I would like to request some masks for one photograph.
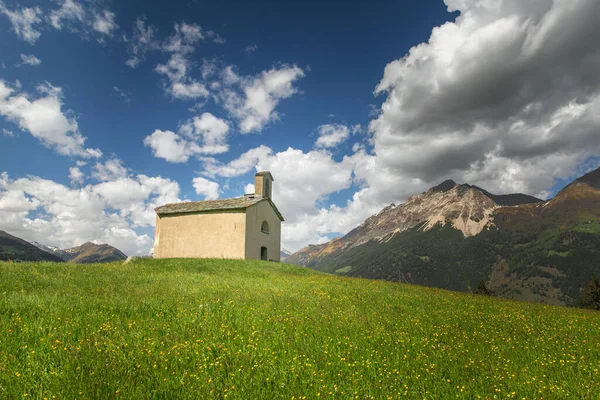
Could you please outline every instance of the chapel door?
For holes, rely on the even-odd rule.
[[[267,247],[262,246],[261,249],[261,260],[268,260],[268,258]]]

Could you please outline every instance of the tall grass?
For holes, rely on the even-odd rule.
[[[600,399],[600,313],[481,297],[400,284],[335,277],[284,264],[219,260],[140,260],[130,264],[81,265],[36,263],[20,264],[0,263],[0,398],[66,398],[197,399],[224,398],[253,399],[380,398],[587,399]]]

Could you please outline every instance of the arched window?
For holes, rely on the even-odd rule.
[[[261,232],[267,234],[269,234],[269,226],[267,222],[268,221],[263,221],[262,225],[261,226]]]

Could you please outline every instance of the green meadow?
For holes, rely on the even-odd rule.
[[[0,398],[68,399],[297,399],[308,398],[372,399],[399,398],[430,399],[600,399],[600,313],[470,295],[408,285],[339,277],[285,264],[220,260],[139,260],[129,264],[80,265],[43,263],[0,263]]]

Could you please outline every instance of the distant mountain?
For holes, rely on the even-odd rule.
[[[49,246],[47,246],[35,241],[34,240],[31,244],[44,251],[54,255],[58,257],[63,261],[68,261],[68,253],[67,253],[63,250],[57,247]]]
[[[289,257],[292,253],[290,251],[283,248],[282,248],[280,252],[280,260],[283,261]]]
[[[289,258],[287,262],[310,266],[318,264],[321,259],[336,253],[360,246],[370,241],[386,242],[399,233],[420,225],[426,231],[439,226],[450,225],[455,229],[460,231],[467,237],[477,235],[492,222],[494,211],[500,207],[502,203],[509,203],[514,205],[527,204],[540,204],[542,200],[522,194],[516,194],[497,196],[477,187],[465,184],[456,184],[453,180],[448,180],[419,195],[411,197],[404,203],[398,206],[391,204],[343,237],[324,244],[307,247],[294,254]]]
[[[343,237],[321,245],[309,246],[290,256],[286,262],[309,266],[322,271],[346,275],[406,282],[463,291],[473,291],[481,281],[485,281],[499,296],[557,304],[575,304],[580,290],[594,274],[600,274],[600,168],[572,182],[548,202],[524,194],[494,195],[476,186],[447,181],[419,195],[409,198],[404,204],[388,206]]]
[[[37,242],[32,242],[35,246],[58,257],[63,261],[80,264],[91,263],[100,263],[124,260],[128,257],[119,250],[107,244],[100,244],[100,245],[89,242],[87,242],[79,246],[68,249],[62,249],[55,247],[46,246]]]
[[[61,262],[62,259],[37,247],[22,239],[11,235],[4,231],[0,231],[0,260],[9,261],[7,260],[18,261],[46,261]]]

